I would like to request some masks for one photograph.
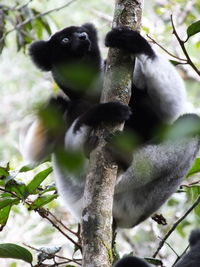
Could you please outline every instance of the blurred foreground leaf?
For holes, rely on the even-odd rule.
[[[19,259],[29,263],[31,263],[33,259],[32,255],[28,250],[23,247],[19,246],[15,244],[9,243],[3,243],[5,244],[0,244],[0,258],[8,258]]]

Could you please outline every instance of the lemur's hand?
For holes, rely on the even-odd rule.
[[[118,27],[120,28],[115,28],[108,32],[105,39],[105,46],[110,47],[122,49],[130,53],[135,54],[145,54],[153,58],[154,54],[154,53],[151,47],[147,41],[136,31],[131,30],[125,27]]]
[[[131,114],[131,110],[129,106],[127,105],[122,104],[118,102],[107,102],[109,103],[104,103],[98,104],[93,106],[81,116],[79,118],[77,122],[74,130],[76,131],[80,129],[81,126],[85,124],[86,125],[91,127],[95,127],[99,125],[99,124],[103,122],[108,123],[121,123],[128,120]]]

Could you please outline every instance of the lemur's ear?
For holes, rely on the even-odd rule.
[[[37,66],[41,69],[45,71],[50,71],[52,67],[51,60],[51,53],[49,43],[48,41],[36,41],[32,43],[29,48],[29,53],[33,61],[36,65]]]
[[[92,23],[86,23],[81,26],[85,28],[86,28],[91,36],[89,37],[92,37],[96,42],[98,38],[97,35],[97,31],[95,27]]]

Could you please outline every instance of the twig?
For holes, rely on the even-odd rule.
[[[154,43],[158,46],[164,51],[172,57],[177,59],[181,61],[185,61],[187,64],[187,60],[182,58],[180,58],[176,56],[170,52],[161,45],[156,41],[154,40],[156,39],[154,39],[147,34],[147,37]],[[184,63],[179,63],[182,64]]]
[[[28,0],[26,3],[16,8],[16,10],[19,10],[24,8],[28,6],[33,0]]]
[[[189,245],[188,245],[180,256],[178,256],[176,260],[172,266],[173,267],[184,255],[187,251],[189,247]]]
[[[14,11],[19,11],[19,10],[24,8],[28,6],[33,0],[28,0],[25,4],[18,6],[18,4],[14,5],[13,7],[6,5],[2,4],[4,5],[0,5],[0,8],[4,9],[2,10],[6,10],[9,11],[7,10]]]
[[[0,188],[0,192],[1,190],[2,192],[11,194],[12,196],[20,200],[21,202],[22,199],[15,194],[17,193],[14,193],[8,190],[6,190],[2,188]]]
[[[62,227],[71,233],[77,236],[77,233],[79,232],[75,232],[67,227],[66,225],[53,214],[48,210],[48,213],[53,217],[55,221],[59,223]]]
[[[61,233],[76,246],[82,251],[82,247],[79,243],[74,241],[71,237],[62,230],[52,219],[48,217],[48,213],[45,209],[41,208],[37,209],[36,210],[42,218],[46,218],[52,225],[54,227]]]
[[[36,248],[25,243],[23,243],[25,246],[29,248],[38,252],[40,252],[51,256],[51,255],[55,257],[56,258],[68,261],[67,263],[72,262],[74,262],[79,264],[78,262],[83,260],[81,259],[76,259],[72,258],[72,259],[61,256],[54,254],[54,255],[50,253],[46,252],[45,252],[41,249]]]
[[[165,243],[174,253],[178,258],[180,256],[178,254],[168,242],[165,242]],[[163,239],[161,237],[157,237],[161,240]]]
[[[188,184],[181,184],[180,188],[181,187],[183,187],[190,188],[200,183],[200,180],[196,181],[195,181]]]
[[[176,221],[171,228],[167,233],[159,244],[159,246],[156,251],[153,255],[154,259],[156,257],[158,253],[161,249],[163,246],[165,242],[172,233],[176,228],[187,216],[200,202],[200,195],[199,195],[195,202],[193,204],[185,213],[185,214]]]
[[[184,54],[187,59],[187,63],[193,68],[196,73],[200,76],[200,70],[198,70],[198,69],[192,61],[189,56],[185,47],[185,43],[187,40],[186,38],[186,41],[181,40],[175,28],[173,20],[173,16],[171,14],[171,21],[173,30],[173,34],[177,37],[176,38],[178,41],[181,47]]]
[[[15,30],[18,30],[23,26],[38,18],[45,16],[53,12],[56,12],[68,6],[72,3],[76,1],[77,0],[71,0],[61,6],[39,14],[28,19],[27,19],[20,23],[16,25],[11,29],[4,34],[4,35],[0,40],[1,43],[6,37],[6,36]]]

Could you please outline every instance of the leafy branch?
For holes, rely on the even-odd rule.
[[[177,64],[189,64],[200,77],[200,71],[195,65],[191,59],[185,47],[185,44],[191,36],[195,34],[200,32],[200,21],[198,21],[194,23],[188,27],[187,32],[188,35],[185,41],[182,40],[179,36],[176,29],[174,24],[172,14],[171,16],[171,22],[173,30],[173,33],[178,41],[179,44],[185,56],[185,58],[181,58],[175,55],[169,51],[160,44],[154,39],[151,36],[147,35],[148,38],[170,56],[174,58],[179,61]]]
[[[192,25],[194,25],[193,28],[195,27],[196,29],[196,23],[198,23],[198,27],[200,24],[200,23],[197,22],[191,25],[188,29],[187,31],[188,35],[187,39],[184,41],[180,38],[176,30],[173,20],[173,16],[171,14],[171,21],[173,30],[173,34],[174,34],[181,47],[184,54],[185,55],[187,64],[189,64],[200,77],[200,70],[198,70],[198,69],[192,61],[185,47],[185,43],[187,42],[190,37],[191,36],[197,33],[199,32],[197,31],[197,30],[191,31],[193,30],[188,30],[191,29],[192,29]],[[200,32],[200,27],[199,30]]]
[[[63,222],[59,219],[47,209],[46,210],[43,206],[49,203],[58,196],[56,191],[56,187],[52,185],[47,186],[43,187],[41,184],[48,176],[52,172],[52,168],[49,167],[37,173],[27,185],[22,182],[17,181],[15,178],[18,174],[32,170],[32,169],[26,166],[17,171],[11,172],[8,164],[7,167],[0,167],[0,192],[2,192],[0,202],[0,224],[1,226],[0,231],[2,231],[7,222],[11,208],[15,205],[22,203],[26,205],[28,210],[33,210],[38,213],[41,217],[45,219],[60,233],[71,242],[74,246],[75,251],[78,250],[82,251],[80,231],[80,225],[77,231],[74,231],[65,226]],[[24,248],[22,247],[18,247],[14,244],[0,244],[0,258],[5,255],[5,250],[7,247],[10,252],[6,254],[5,258],[10,258],[23,259],[21,260],[32,262],[31,255],[28,251],[24,256],[23,252]],[[38,265],[42,260],[42,262],[47,259],[51,259],[54,260],[54,264],[48,266],[57,266],[63,264],[67,264],[72,261],[80,265],[80,259],[73,259],[63,258],[64,262],[57,263],[55,260],[55,254],[59,251],[51,251],[51,257],[45,251],[43,254],[42,259],[38,258]],[[37,195],[37,197],[32,200],[30,198],[31,195]]]

